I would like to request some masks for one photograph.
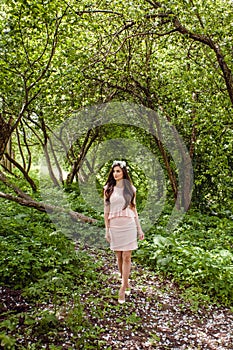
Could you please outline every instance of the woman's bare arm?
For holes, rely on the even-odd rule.
[[[136,206],[136,196],[136,192],[134,198],[134,203],[135,207],[132,208],[133,212],[134,210],[135,216],[135,220],[137,228],[138,236],[140,240],[143,240],[144,238],[144,233],[143,233],[139,219],[139,218]]]
[[[108,217],[109,215],[110,205],[108,204],[106,204],[106,197],[104,192],[104,214],[105,230],[106,232],[105,237],[108,242],[110,242],[109,225],[109,221]]]

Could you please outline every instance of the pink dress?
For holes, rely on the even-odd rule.
[[[125,200],[123,196],[123,188],[115,186],[112,194],[110,198],[110,205],[108,218],[110,223],[109,227],[110,237],[110,249],[116,251],[127,251],[134,250],[138,248],[137,239],[137,228],[135,220],[135,214],[133,210],[129,206],[123,210],[125,204]],[[134,192],[137,189],[133,186]]]

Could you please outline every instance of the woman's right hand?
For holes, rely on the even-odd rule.
[[[105,238],[108,243],[110,243],[111,239],[110,237],[109,230],[106,230]]]
[[[110,236],[111,235],[107,234],[105,236],[107,242],[110,243],[111,239],[110,240]]]

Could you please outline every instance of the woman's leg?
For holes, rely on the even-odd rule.
[[[116,253],[118,268],[121,276],[122,278],[122,265],[123,261],[122,256],[122,251],[117,251],[114,253]]]
[[[125,289],[129,287],[129,278],[131,267],[131,256],[132,252],[130,251],[123,251],[122,254],[122,261],[123,259],[122,266],[122,285],[123,289]]]
[[[129,285],[129,281],[128,281],[131,268],[131,251],[123,251],[122,254],[122,284],[119,291],[119,297],[118,301],[122,303],[123,302],[125,301],[125,292],[127,287],[128,289]]]

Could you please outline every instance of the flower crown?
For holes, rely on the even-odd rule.
[[[115,160],[114,159],[112,166],[113,167],[117,165],[119,165],[121,168],[126,167],[126,162],[125,161]]]

